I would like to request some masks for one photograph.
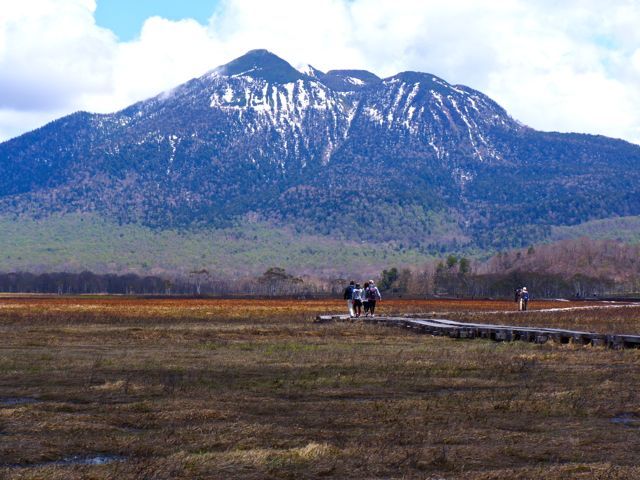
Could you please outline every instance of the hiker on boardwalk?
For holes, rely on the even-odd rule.
[[[365,308],[365,316],[372,315],[370,316],[375,316],[376,301],[381,300],[380,293],[373,280],[370,280],[366,289],[365,289],[364,293],[368,308]]]
[[[526,287],[523,287],[520,296],[520,310],[522,311],[526,311],[527,309],[529,298],[529,294]]]
[[[355,281],[352,280],[349,285],[345,288],[343,297],[345,301],[346,299],[347,301],[347,305],[350,317],[354,317],[355,316],[353,304],[353,298],[352,298],[354,287],[355,289]]]
[[[519,303],[522,291],[522,289],[520,288],[516,288],[514,291],[514,301],[515,303]]]
[[[362,306],[363,302],[362,301],[364,297],[364,291],[361,287],[360,284],[356,283],[352,295],[353,303],[353,307],[355,311],[355,318],[360,317],[362,312]]]
[[[367,297],[367,290],[370,284],[370,282],[365,282],[363,288],[363,309],[365,316],[368,316],[369,314],[370,309],[370,305],[369,301]]]

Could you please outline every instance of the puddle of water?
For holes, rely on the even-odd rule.
[[[13,464],[5,465],[3,467],[14,468],[32,468],[50,466],[63,466],[84,465],[88,465],[92,466],[97,465],[103,465],[115,462],[125,461],[126,457],[118,455],[112,455],[100,455],[86,456],[76,455],[64,458],[65,459],[39,463],[27,464]]]
[[[13,406],[26,405],[36,403],[40,401],[36,399],[31,397],[6,397],[4,398],[0,398],[0,406]]]
[[[58,465],[102,465],[114,462],[124,461],[126,458],[118,455],[107,455],[85,456],[79,456],[75,455],[56,462],[51,462]]]
[[[621,425],[633,428],[640,428],[640,416],[634,413],[621,413],[612,418],[611,421],[612,423]]]

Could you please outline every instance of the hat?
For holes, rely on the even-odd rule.
[[[527,288],[525,287],[522,288],[523,291],[527,291]]]
[[[374,281],[373,280],[369,280],[370,285],[371,284],[374,284]]]

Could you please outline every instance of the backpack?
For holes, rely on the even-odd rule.
[[[373,300],[373,301],[377,300],[377,298],[376,287],[368,287],[366,291],[366,299],[369,300]]]

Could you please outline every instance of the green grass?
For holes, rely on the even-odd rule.
[[[574,226],[556,226],[551,228],[551,234],[550,241],[588,237],[594,239],[611,239],[633,244],[640,243],[640,216],[628,216],[622,217],[590,221]]]
[[[400,248],[391,244],[366,244],[331,239],[327,237],[299,234],[264,223],[247,223],[241,226],[215,230],[209,229],[188,231],[156,230],[133,224],[121,225],[93,214],[71,214],[47,217],[43,219],[0,217],[0,271],[76,271],[89,270],[98,273],[110,273],[130,271],[138,273],[187,273],[192,270],[205,268],[225,276],[260,274],[272,266],[284,267],[299,274],[309,273],[328,276],[357,271],[365,275],[377,273],[389,265],[408,265],[424,261],[430,257],[414,250]]]

